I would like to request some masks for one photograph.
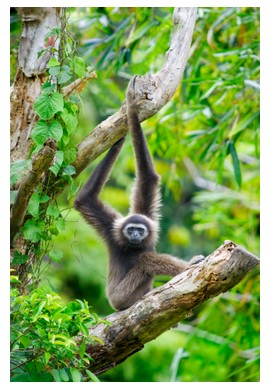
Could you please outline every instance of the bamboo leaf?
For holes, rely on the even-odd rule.
[[[236,151],[235,146],[233,141],[230,141],[229,148],[232,159],[234,171],[236,181],[239,187],[240,189],[241,187],[242,182],[241,171],[240,162]]]

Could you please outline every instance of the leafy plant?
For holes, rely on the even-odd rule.
[[[17,288],[11,287],[11,382],[51,381],[62,382],[98,381],[96,377],[87,368],[91,362],[91,358],[86,349],[87,344],[102,341],[89,335],[89,328],[99,322],[97,315],[90,311],[90,307],[86,301],[77,300],[66,303],[48,287],[42,287],[35,289],[28,295],[20,295]],[[13,276],[12,281],[16,282],[17,278]]]
[[[71,82],[77,78],[86,76],[88,71],[83,58],[73,54],[75,50],[75,41],[66,26],[66,15],[64,11],[61,29],[52,29],[47,35],[45,40],[51,39],[60,41],[60,49],[58,54],[53,46],[48,44],[39,54],[40,55],[45,51],[49,51],[52,56],[47,66],[47,81],[43,84],[41,94],[36,100],[33,107],[39,118],[32,131],[31,136],[33,142],[30,156],[37,155],[47,142],[53,142],[56,146],[55,156],[53,162],[43,181],[32,195],[30,199],[24,225],[20,228],[20,233],[25,241],[26,248],[22,254],[16,247],[15,240],[15,255],[13,261],[14,265],[23,264],[27,265],[32,254],[36,259],[33,264],[28,266],[33,282],[38,283],[40,267],[44,254],[48,253],[52,261],[60,261],[62,255],[61,251],[52,248],[51,239],[65,229],[65,223],[55,199],[57,194],[57,178],[62,177],[69,185],[71,196],[78,191],[72,177],[76,172],[72,164],[76,157],[76,149],[73,139],[78,123],[79,108],[72,95],[68,98],[64,93],[62,88],[67,82]],[[16,161],[11,168],[11,184],[16,185],[31,166],[31,159],[24,161]],[[12,193],[12,203],[16,197],[18,193],[15,189]]]

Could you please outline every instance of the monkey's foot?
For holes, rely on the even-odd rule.
[[[205,258],[205,256],[201,255],[197,255],[193,257],[192,257],[189,263],[191,264],[189,265],[193,265],[198,263],[204,260]]]

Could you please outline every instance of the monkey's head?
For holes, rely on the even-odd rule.
[[[146,216],[138,214],[134,214],[124,218],[117,219],[114,224],[114,235],[116,240],[120,246],[127,247],[147,249],[145,248],[151,248],[154,246],[157,239],[157,224]]]

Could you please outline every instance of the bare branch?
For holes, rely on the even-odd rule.
[[[106,318],[110,325],[99,324],[89,330],[92,335],[102,340],[104,344],[88,345],[87,351],[94,359],[90,366],[90,370],[98,374],[108,370],[120,363],[133,354],[143,348],[144,344],[154,339],[181,320],[190,315],[190,312],[203,302],[228,290],[240,282],[250,270],[259,264],[259,259],[231,241],[227,241],[200,263],[189,267],[186,271],[174,278],[163,286],[153,290],[132,306],[126,310],[112,314]]]
[[[68,97],[73,93],[76,91],[79,92],[81,92],[89,81],[93,79],[97,78],[97,74],[95,72],[91,72],[86,76],[82,78],[79,78],[77,79],[67,86],[62,88],[61,90],[62,94],[66,97]]]

